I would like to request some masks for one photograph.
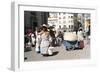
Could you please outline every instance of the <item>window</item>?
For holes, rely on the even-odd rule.
[[[62,26],[65,28],[66,28],[66,25]]]
[[[61,17],[58,18],[61,19]]]
[[[67,17],[70,18],[70,16]]]
[[[73,23],[73,20],[71,20],[71,23]]]
[[[59,24],[61,24],[61,21],[59,21]]]
[[[71,25],[71,29],[74,29],[74,27],[75,26]]]
[[[64,15],[63,19],[67,18],[65,17]]]
[[[70,17],[73,18],[73,16]]]
[[[66,22],[67,21],[63,21],[64,25]]]
[[[65,12],[62,14],[67,14]]]
[[[58,14],[61,15],[61,13]]]
[[[70,24],[69,27],[70,29]]]
[[[61,29],[61,26],[59,24],[59,29]]]

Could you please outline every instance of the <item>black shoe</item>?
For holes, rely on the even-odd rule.
[[[37,51],[37,53],[40,53],[40,51]]]
[[[35,45],[32,45],[32,47],[35,47]]]

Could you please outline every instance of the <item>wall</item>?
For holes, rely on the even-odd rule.
[[[11,31],[11,1],[15,1],[13,0],[1,0],[0,3],[0,73],[11,73],[13,72],[9,70],[10,66],[10,63],[11,59],[10,61],[11,55],[10,57],[11,53],[11,37],[10,39],[11,35],[10,37]],[[99,18],[100,14],[100,6],[99,2],[100,4],[99,0],[14,0],[17,1],[28,2],[32,2],[36,4],[46,4],[57,5],[61,4],[64,5],[69,4],[73,5],[71,4],[76,5],[84,5],[89,6],[93,5],[91,6],[96,6],[98,10],[97,11],[97,15],[98,23],[93,25],[93,26],[95,29],[96,30],[92,32],[95,33],[96,36],[92,35],[94,36],[92,36],[93,40],[97,41],[95,42],[96,48],[94,49],[98,50],[97,54],[98,53],[97,57],[98,56],[99,56],[99,53],[100,49],[99,51],[100,47],[99,49],[99,43],[100,37],[99,39],[100,35],[99,37],[100,25],[100,20],[99,22],[100,16]],[[56,68],[54,69],[50,68],[49,70],[49,68],[45,70],[46,69],[42,70],[38,70],[28,71],[31,73],[35,72],[38,73],[51,73],[53,72],[58,73],[56,72],[61,73],[62,71],[62,73],[66,72],[64,73],[81,73],[79,72],[84,73],[100,73],[98,69],[99,68],[100,68],[100,62],[99,64],[100,60],[100,57],[97,58],[99,59],[97,60],[98,64],[99,67],[91,66],[91,67],[86,66],[82,67],[74,68],[76,67],[70,67],[66,69],[66,65],[65,67]],[[26,73],[28,72],[27,70]]]

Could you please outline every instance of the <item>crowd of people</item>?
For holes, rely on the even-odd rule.
[[[29,31],[25,36],[25,44],[24,42],[25,46],[25,49],[29,47],[29,48],[34,47],[35,47],[35,51],[38,53],[42,53],[40,54],[44,56],[53,55],[53,51],[52,51],[55,46],[60,46],[62,44],[63,38],[63,33],[60,31],[56,32],[58,31],[55,31],[53,27],[52,28],[47,26],[48,25],[43,24],[43,26],[39,28],[36,28],[36,31],[32,33],[32,32]]]
[[[54,28],[54,27],[47,26],[46,24],[43,24],[42,27],[35,28],[37,29],[33,32],[30,30],[28,32],[25,36],[25,42],[24,40],[25,47],[25,51],[31,49],[29,50],[33,50],[30,48],[35,47],[35,51],[38,53],[39,53],[44,56],[54,55],[53,54],[53,48],[57,46],[61,46],[64,40],[65,33],[66,33],[68,32],[64,32],[57,30],[59,31],[55,31]],[[77,32],[77,34],[75,31],[71,32],[69,32],[78,36],[77,40],[79,41],[83,41],[84,40],[84,36],[82,28],[79,28]],[[89,29],[88,34],[90,34],[90,30]],[[71,36],[70,37],[72,40]],[[75,40],[75,37],[74,38]]]

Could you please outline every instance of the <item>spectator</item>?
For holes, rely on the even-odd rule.
[[[62,35],[61,31],[59,31],[56,39],[57,39],[57,45],[59,45],[60,46],[63,40],[63,33]]]

